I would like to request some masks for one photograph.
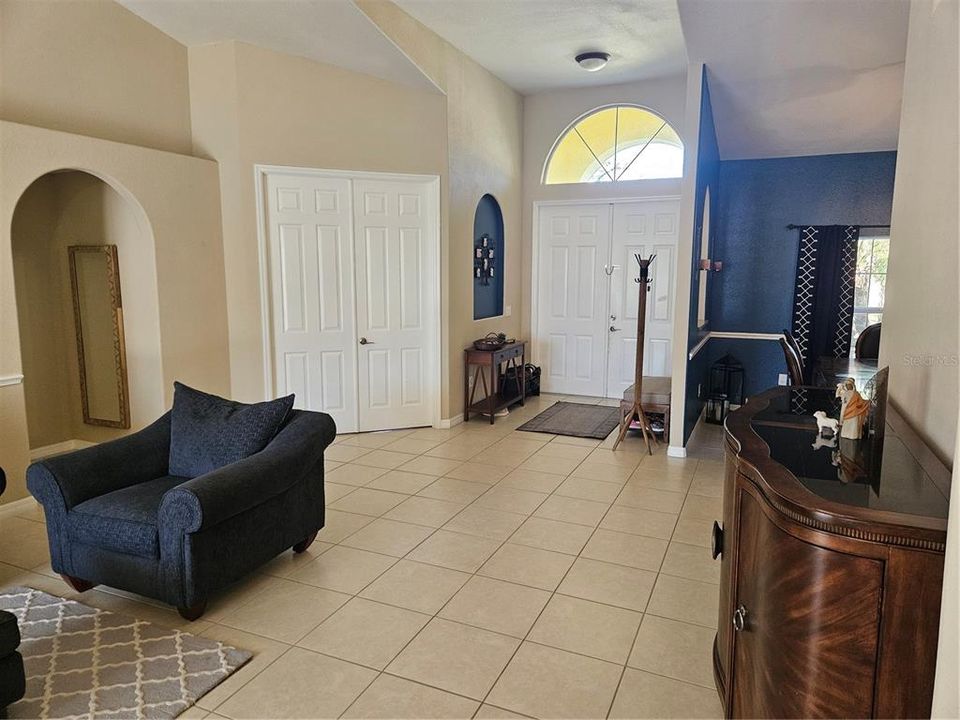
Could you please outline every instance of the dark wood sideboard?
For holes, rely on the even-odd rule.
[[[714,525],[714,556],[722,561],[718,630],[714,647],[714,675],[726,717],[772,718],[827,717],[930,717],[941,597],[950,473],[895,410],[887,408],[881,464],[855,482],[841,482],[831,461],[831,448],[813,448],[817,433],[812,411],[833,407],[833,389],[780,387],[754,397],[726,419],[725,446],[726,463],[722,522]]]

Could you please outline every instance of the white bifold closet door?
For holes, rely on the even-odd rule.
[[[268,250],[275,388],[277,395],[296,393],[296,407],[330,413],[341,432],[362,431],[432,425],[434,396],[428,385],[432,380],[437,311],[430,304],[437,280],[436,248],[431,240],[432,204],[429,183],[360,179],[320,175],[271,173],[267,176]]]
[[[537,339],[544,391],[562,394],[617,397],[634,381],[638,296],[638,266],[634,256],[657,254],[650,274],[652,281],[648,297],[644,375],[671,375],[672,330],[675,288],[678,202],[673,199],[645,201],[540,206],[539,210]]]

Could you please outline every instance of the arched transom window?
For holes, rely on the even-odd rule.
[[[544,184],[615,182],[630,180],[681,177],[683,168],[683,144],[676,132],[662,117],[642,107],[627,105],[616,105],[599,109],[578,120],[561,135],[548,158],[543,177]]]

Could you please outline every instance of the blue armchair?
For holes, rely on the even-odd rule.
[[[201,616],[211,595],[288,549],[303,553],[324,525],[323,452],[337,434],[333,419],[322,413],[292,410],[274,439],[259,453],[191,479],[169,475],[170,412],[140,432],[97,446],[33,463],[27,470],[28,488],[45,509],[52,567],[79,593],[101,583],[145,595],[176,606],[182,616],[191,621]]]

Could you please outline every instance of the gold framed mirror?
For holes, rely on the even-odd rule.
[[[78,245],[68,247],[83,419],[86,424],[118,428],[130,428],[130,412],[117,245]]]

